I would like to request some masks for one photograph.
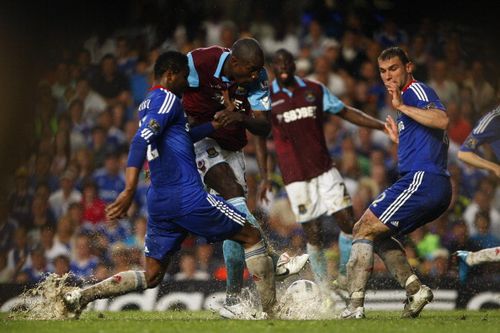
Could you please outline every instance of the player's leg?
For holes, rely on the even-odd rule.
[[[132,271],[132,270],[120,272],[107,279],[78,291],[79,292],[73,295],[68,295],[68,298],[73,297],[79,297],[78,306],[83,308],[89,303],[97,299],[102,299],[116,296],[128,293],[134,291],[141,291],[148,288],[155,288],[162,280],[169,262],[169,260],[162,262],[154,258],[146,257],[145,271]]]
[[[476,252],[462,251],[457,251],[455,254],[469,266],[479,265],[480,264],[490,262],[500,262],[500,247],[490,248],[481,250]]]
[[[246,223],[238,233],[231,237],[232,240],[242,244],[245,254],[245,261],[249,271],[252,275],[259,294],[263,311],[268,313],[273,311],[276,300],[275,278],[273,261],[269,253],[266,243],[262,237],[260,231],[249,223]]]
[[[351,253],[347,266],[348,289],[349,295],[349,303],[347,308],[342,314],[342,318],[360,318],[364,317],[364,302],[366,286],[373,269],[373,261],[374,259],[373,250],[375,240],[388,235],[390,233],[390,229],[379,221],[377,217],[368,209],[354,226],[353,233],[353,239]]]
[[[146,260],[145,271],[126,271],[118,273],[107,279],[83,289],[77,289],[65,295],[64,296],[64,301],[69,310],[73,312],[78,316],[88,303],[94,300],[106,298],[120,295],[135,291],[141,291],[148,288],[154,288],[162,281],[166,270],[171,259],[171,255],[179,249],[180,245],[187,235],[186,231],[174,224],[168,223],[165,221],[155,221],[149,216],[147,226],[147,235],[145,241],[145,248]]]
[[[391,274],[406,291],[408,295],[412,295],[418,292],[422,285],[409,263],[402,244],[393,237],[388,237],[375,242],[375,251],[384,262],[385,265]]]
[[[340,255],[339,266],[339,275],[337,278],[337,283],[339,287],[345,287],[346,281],[346,266],[349,259],[352,245],[352,232],[354,224],[354,216],[352,208],[352,202],[345,185],[342,177],[336,168],[332,168],[328,171],[318,177],[318,185],[320,193],[320,200],[324,200],[324,204],[327,208],[327,214],[333,216],[341,231],[339,234],[338,242]]]
[[[324,286],[328,284],[328,278],[327,263],[324,251],[324,246],[322,236],[322,231],[321,222],[317,219],[312,220],[301,224],[304,231],[305,236],[307,243],[306,247],[310,262],[312,270],[316,280],[320,286]]]
[[[354,216],[351,205],[333,214],[334,217],[341,231],[340,232],[338,237],[339,257],[339,275],[337,281],[340,287],[346,286],[347,281],[347,264],[349,260],[351,252],[352,247],[353,237],[352,233],[354,224]]]
[[[260,233],[259,229],[252,225],[246,220],[244,215],[233,206],[221,198],[206,193],[206,198],[198,203],[196,208],[188,215],[179,219],[176,223],[192,233],[204,237],[210,242],[223,241],[221,240],[230,239],[238,243],[244,250],[244,259],[251,274],[252,274],[259,293],[264,311],[270,311],[275,302],[274,269],[273,262],[269,254],[268,248]]]

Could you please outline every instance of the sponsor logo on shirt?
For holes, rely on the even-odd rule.
[[[308,107],[303,107],[291,110],[283,113],[283,120],[286,124],[287,123],[293,122],[301,119],[310,118],[316,118],[316,106],[306,106]]]

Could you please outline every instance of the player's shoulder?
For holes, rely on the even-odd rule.
[[[180,99],[173,93],[167,89],[163,88],[156,88],[148,94],[147,98],[141,103],[139,107],[139,111],[143,111],[147,109],[150,111],[161,113],[168,113],[176,104],[180,103]]]
[[[434,103],[441,105],[441,103],[437,94],[431,87],[424,83],[419,81],[413,80],[415,81],[410,82],[408,86],[403,89],[403,97],[416,101]]]
[[[219,46],[209,46],[211,47],[199,48],[195,49],[189,52],[187,56],[192,57],[194,64],[200,64],[217,63],[221,55],[225,52],[230,52],[230,50],[226,48]]]
[[[498,127],[500,122],[500,105],[498,105],[495,109],[485,114],[478,122],[472,131],[474,135],[477,135],[482,133],[490,129],[491,128],[493,128],[493,130],[498,131]]]

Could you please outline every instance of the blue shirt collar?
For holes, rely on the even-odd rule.
[[[219,59],[219,61],[216,70],[214,74],[214,77],[222,79],[223,82],[230,82],[230,81],[227,77],[223,76],[221,76],[221,73],[224,63],[229,55],[230,55],[230,52],[226,52],[223,52]]]

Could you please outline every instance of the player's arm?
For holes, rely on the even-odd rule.
[[[435,107],[431,107],[423,109],[417,107],[405,105],[402,100],[401,91],[395,82],[389,82],[386,86],[387,89],[392,98],[391,101],[393,107],[406,115],[422,125],[427,127],[440,129],[444,130],[448,127],[449,119],[446,113],[442,110]]]
[[[145,116],[141,119],[139,128],[131,142],[129,152],[125,174],[125,188],[119,195],[115,201],[106,208],[106,215],[109,220],[117,219],[126,216],[128,209],[132,203],[137,186],[140,172],[145,160],[148,146],[161,135],[164,130],[171,119],[175,117],[177,111],[181,110],[180,101],[172,94],[167,94],[153,101],[151,107]],[[171,105],[165,109],[164,105]]]
[[[267,136],[255,136],[256,152],[256,157],[260,175],[260,183],[258,189],[258,198],[262,201],[267,202],[267,197],[266,195],[268,191],[271,191],[272,187],[267,161],[268,157],[267,144]],[[263,116],[269,119],[269,112],[259,112],[259,117]]]
[[[344,109],[338,113],[338,116],[356,125],[369,128],[376,129],[383,131],[386,129],[383,122],[367,114],[360,110],[350,106],[345,105]]]
[[[271,110],[269,89],[267,73],[263,68],[260,73],[259,80],[250,87],[247,98],[253,112],[251,115],[247,115],[241,112],[234,112],[234,106],[230,101],[227,91],[223,92],[226,109],[217,113],[214,118],[221,123],[221,126],[226,126],[232,123],[240,123],[248,130],[255,135],[266,137],[268,136],[271,130],[271,123],[266,113]]]
[[[498,177],[500,177],[500,165],[492,161],[490,161],[480,156],[476,153],[477,149],[483,143],[483,137],[479,136],[475,136],[473,131],[467,138],[464,142],[460,149],[458,153],[458,158],[462,161],[472,166],[483,169],[488,170],[492,172]]]

